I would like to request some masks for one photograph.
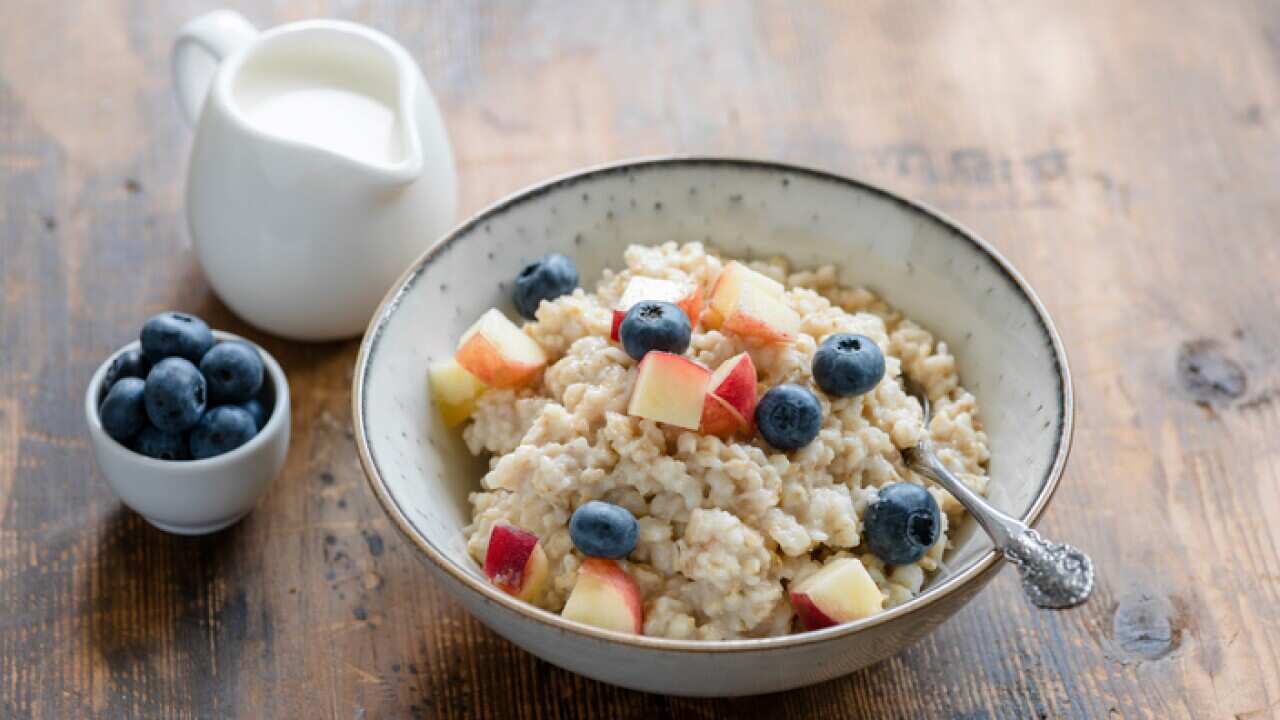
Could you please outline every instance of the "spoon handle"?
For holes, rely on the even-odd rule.
[[[953,495],[978,522],[992,539],[995,545],[1002,550],[1011,544],[1017,538],[1029,530],[1025,524],[995,508],[961,481],[944,465],[926,440],[903,452],[912,470],[933,480]]]
[[[1038,607],[1059,609],[1072,607],[1085,601],[1092,592],[1095,582],[1092,560],[1084,553],[1073,546],[1049,542],[1023,523],[996,509],[952,474],[932,450],[931,443],[926,439],[903,453],[912,470],[935,481],[954,496],[976,519],[1006,558],[1018,568],[1025,594]]]

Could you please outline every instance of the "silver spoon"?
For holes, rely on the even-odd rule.
[[[1073,607],[1084,602],[1092,593],[1095,582],[1092,561],[1086,554],[1073,546],[1049,541],[1020,521],[994,508],[982,497],[968,488],[945,467],[935,453],[926,430],[924,438],[915,446],[902,451],[904,458],[911,469],[935,481],[952,495],[972,514],[1000,551],[1019,570],[1025,595],[1040,608],[1060,609]],[[904,377],[904,389],[921,403],[926,429],[930,418],[930,404],[922,389]]]

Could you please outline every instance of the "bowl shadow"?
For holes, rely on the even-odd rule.
[[[171,695],[162,685],[183,683],[182,678],[172,678],[171,665],[176,662],[186,677],[213,677],[219,654],[210,636],[234,634],[243,598],[227,597],[219,581],[237,561],[244,523],[238,523],[217,533],[196,537],[173,535],[152,527],[139,515],[121,504],[103,521],[97,542],[98,556],[88,576],[89,618],[91,647],[108,674],[112,685],[130,688],[135,697],[159,698]]]

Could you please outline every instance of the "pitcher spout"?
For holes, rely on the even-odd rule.
[[[374,182],[386,187],[410,184],[420,178],[424,170],[424,148],[419,132],[420,78],[412,60],[403,49],[379,34],[372,33],[362,26],[344,23],[332,23],[347,26],[346,30],[360,35],[378,44],[389,62],[381,77],[352,78],[360,87],[354,98],[342,91],[328,97],[328,102],[343,108],[338,121],[346,125],[347,131],[330,137],[335,144],[330,150],[349,159]],[[371,74],[378,69],[375,65],[370,67]]]
[[[384,166],[376,164],[369,165],[368,170],[381,177],[382,183],[390,185],[406,185],[419,179],[423,172],[424,164],[422,141],[419,132],[417,91],[418,86],[416,69],[402,65],[397,68],[397,91],[393,117],[392,146],[398,156],[392,164]],[[404,52],[396,46],[395,51]]]
[[[386,187],[415,182],[423,173],[424,153],[418,130],[421,82],[413,62],[404,50],[384,36],[357,24],[319,19],[290,26],[287,32],[268,31],[251,51],[231,62],[219,83],[230,115],[265,141],[324,156],[373,183]]]

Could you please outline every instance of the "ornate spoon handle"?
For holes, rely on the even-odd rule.
[[[1047,541],[1031,528],[991,506],[986,500],[966,486],[947,469],[933,451],[930,440],[926,439],[903,453],[911,469],[935,481],[953,495],[975,518],[1008,560],[1019,569],[1024,591],[1030,600],[1039,607],[1058,609],[1076,606],[1088,598],[1094,588],[1094,573],[1092,561],[1086,554],[1073,546]]]

